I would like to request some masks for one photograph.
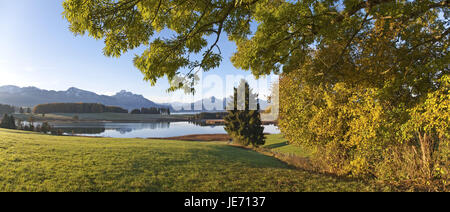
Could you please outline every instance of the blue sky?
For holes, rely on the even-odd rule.
[[[143,76],[133,65],[132,61],[133,55],[142,52],[143,48],[131,51],[119,58],[112,58],[102,55],[103,41],[94,39],[87,36],[75,36],[68,29],[69,24],[61,15],[63,10],[62,5],[63,0],[0,0],[0,85],[35,86],[43,89],[54,90],[65,90],[74,87],[102,94],[112,95],[121,90],[125,90],[144,95],[145,97],[157,102],[186,101],[181,99],[183,95],[181,91],[173,94],[165,92],[168,87],[167,79],[160,79],[156,86],[152,87],[148,82],[143,81]],[[223,78],[227,75],[239,75],[248,76],[250,72],[239,70],[233,67],[229,59],[236,48],[234,44],[226,40],[226,35],[221,38],[220,47],[223,54],[223,61],[220,67],[205,74],[216,74]],[[213,90],[208,93],[215,93]],[[263,97],[267,95],[259,95]]]

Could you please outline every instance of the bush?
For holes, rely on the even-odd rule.
[[[435,88],[421,98],[415,98],[401,88],[389,85],[385,88],[367,87],[356,84],[344,82],[328,82],[314,80],[316,74],[307,69],[300,70],[283,75],[280,80],[280,112],[279,127],[281,131],[290,142],[314,148],[315,152],[312,159],[315,165],[325,172],[329,172],[339,175],[347,175],[357,177],[375,177],[380,180],[393,181],[407,180],[429,184],[433,182],[449,182],[448,162],[449,148],[449,117],[448,108],[450,104],[448,92],[450,85],[448,75],[443,75],[437,82]]]

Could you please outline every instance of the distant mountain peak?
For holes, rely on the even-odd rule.
[[[145,97],[143,97],[143,96],[139,94],[135,94],[131,92],[125,90],[121,90],[121,91],[117,93],[112,97],[125,97],[136,98],[145,99]]]
[[[129,92],[125,90],[121,90],[120,92],[116,93],[116,95],[125,96],[129,96],[136,95],[131,92]]]
[[[13,85],[4,85],[6,86],[1,86],[0,88],[20,88],[20,87]]]
[[[5,86],[1,86],[0,89],[1,92],[14,93],[15,93],[19,92],[21,88],[17,86],[11,85],[7,85]]]
[[[71,87],[66,90],[68,91],[79,91],[82,90],[75,87]]]
[[[78,97],[85,95],[87,95],[94,96],[98,94],[92,92],[76,88],[77,87],[71,87],[65,92],[67,96],[68,95],[74,95]]]

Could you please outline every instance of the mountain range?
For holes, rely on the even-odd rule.
[[[0,104],[6,104],[23,107],[33,107],[38,104],[55,103],[77,103],[81,102],[86,103],[100,103],[109,106],[116,106],[131,110],[137,108],[161,107],[165,108],[169,107],[173,111],[191,111],[191,107],[198,111],[223,111],[224,106],[228,99],[223,99],[212,97],[197,101],[193,103],[181,103],[177,102],[167,103],[156,103],[140,95],[123,90],[111,96],[95,94],[96,93],[72,87],[65,91],[46,90],[33,87],[21,87],[10,85],[5,86],[0,86]],[[267,102],[260,99],[261,109],[267,108]]]
[[[8,85],[8,86],[0,86],[0,104],[7,104],[24,107],[32,107],[39,104],[52,103],[77,103],[81,102],[86,103],[99,103],[110,106],[118,106],[130,110],[130,109],[146,107],[168,107],[165,105],[158,104],[147,99],[141,95],[134,94],[123,90],[112,96],[103,95],[99,95],[93,92],[87,91],[72,87],[65,91],[61,91],[45,90],[34,87],[20,87]]]

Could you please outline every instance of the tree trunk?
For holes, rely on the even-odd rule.
[[[426,133],[422,133],[424,134],[422,136],[419,132],[419,139],[422,155],[422,166],[423,172],[426,178],[429,179],[432,177],[432,173],[433,161],[432,159],[434,148],[432,137]]]

